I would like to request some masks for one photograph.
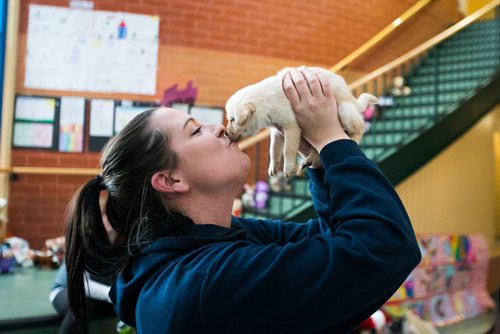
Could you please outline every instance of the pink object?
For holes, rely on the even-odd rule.
[[[162,106],[170,107],[174,102],[183,103],[194,104],[197,96],[197,88],[194,87],[192,81],[188,81],[186,89],[182,90],[178,90],[178,85],[176,84],[168,88],[164,92],[162,102]]]
[[[374,106],[372,104],[365,109],[363,114],[364,116],[365,121],[370,121],[375,115],[375,111],[376,111]]]
[[[269,199],[269,191],[270,187],[268,183],[264,181],[259,181],[256,183],[255,194],[255,207],[258,209],[262,209],[266,208],[267,204],[267,200]]]

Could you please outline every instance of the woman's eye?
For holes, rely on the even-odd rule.
[[[201,126],[197,128],[196,128],[194,132],[193,131],[192,135],[197,135],[195,134],[201,133]]]
[[[234,118],[231,118],[230,121],[231,123],[234,122]]]

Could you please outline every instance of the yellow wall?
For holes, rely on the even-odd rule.
[[[497,205],[496,192],[494,142],[494,133],[500,129],[500,103],[495,108],[478,122],[474,127],[409,178],[398,185],[397,190],[404,202],[417,233],[481,233],[487,238],[492,255],[496,256],[500,255],[500,243],[495,238]]]
[[[475,11],[479,9],[489,3],[492,0],[468,0],[467,3],[467,15],[469,15]]]

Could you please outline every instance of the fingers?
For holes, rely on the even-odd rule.
[[[292,106],[297,105],[301,102],[301,100],[294,83],[292,80],[291,74],[290,73],[286,73],[283,80],[283,88],[286,96],[290,102]]]
[[[291,77],[301,101],[311,96],[311,93],[307,82],[305,79],[304,75],[297,69],[293,69],[290,73]]]
[[[322,87],[318,78],[318,74],[313,72],[306,67],[301,67],[301,71],[303,75],[306,79],[311,93],[314,96],[319,96],[323,94],[322,89]]]
[[[318,73],[317,76],[319,83],[321,87],[322,93],[325,97],[330,98],[334,98],[333,89],[333,88],[330,81],[326,76],[321,73]]]
[[[330,81],[325,75],[320,72],[313,71],[305,66],[292,69],[289,73],[285,74],[283,81],[283,88],[287,97],[292,105],[297,105],[303,101],[309,99],[321,98],[323,96],[329,98],[334,98],[333,89]]]

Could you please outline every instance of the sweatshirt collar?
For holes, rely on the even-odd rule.
[[[219,242],[225,242],[243,240],[247,240],[247,234],[242,226],[233,217],[231,227],[229,228],[211,224],[196,224],[189,220],[185,222],[166,229],[161,232],[162,236],[157,239],[153,240],[150,244],[143,248],[141,253],[146,254],[152,252],[171,250],[186,250],[198,248],[208,244]]]

